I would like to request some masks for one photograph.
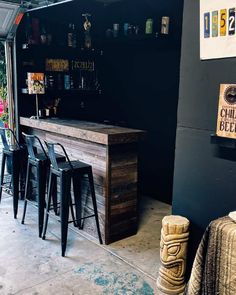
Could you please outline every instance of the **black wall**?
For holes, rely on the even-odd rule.
[[[108,6],[105,10],[107,27],[111,27],[112,23],[117,22],[122,23],[127,22],[140,24],[141,30],[144,30],[145,22],[148,17],[154,18],[154,30],[160,32],[160,26],[161,18],[164,14],[170,16],[170,35],[166,38],[159,37],[152,42],[145,40],[131,44],[119,42],[112,47],[105,47],[104,54],[104,59],[106,71],[104,76],[104,80],[106,99],[106,105],[110,107],[107,115],[108,119],[126,122],[126,126],[147,130],[147,135],[145,141],[140,144],[140,180],[142,192],[165,202],[171,203],[172,199],[172,187],[177,110],[179,78],[180,50],[182,22],[182,1],[171,1],[137,0],[134,7],[134,1],[126,1]]]
[[[99,72],[99,76],[102,87],[103,93],[99,98],[89,99],[78,97],[78,101],[74,100],[69,103],[69,96],[65,100],[64,110],[71,108],[68,114],[79,119],[102,120],[108,120],[115,124],[147,130],[146,140],[140,144],[140,188],[143,193],[150,195],[165,202],[171,203],[172,197],[172,189],[175,141],[178,94],[181,34],[182,24],[182,12],[183,0],[174,1],[168,0],[127,0],[104,6],[96,1],[80,0],[68,4],[56,6],[52,8],[37,11],[32,15],[66,24],[73,22],[82,24],[82,12],[90,11],[92,15],[92,30],[93,40],[99,42],[94,45],[103,50]],[[124,40],[107,40],[105,36],[106,29],[111,28],[113,23],[119,22],[123,33],[123,23],[127,22],[139,25],[142,34],[144,30],[146,19],[150,17],[154,19],[154,32],[160,32],[161,22],[161,17],[166,15],[170,17],[170,34],[165,38],[159,35],[156,39]],[[80,106],[81,98],[85,104],[85,108],[81,111]],[[63,29],[58,29],[59,33],[64,34]],[[20,109],[25,109],[23,104]]]
[[[191,232],[189,250],[189,267],[191,266],[194,255],[202,234],[209,222],[236,209],[235,189],[236,177],[235,151],[227,148],[220,148],[216,145],[210,144],[210,135],[215,132],[216,126],[219,90],[220,83],[236,83],[236,59],[224,59],[204,61],[200,61],[199,26],[199,1],[191,0],[185,0],[184,7],[182,45],[179,100],[175,160],[173,199],[173,214],[179,214],[187,217],[191,222]]]

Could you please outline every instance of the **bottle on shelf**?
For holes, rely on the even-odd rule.
[[[43,23],[41,27],[40,40],[41,44],[46,44],[47,42],[47,36],[46,29],[44,24]]]
[[[64,77],[64,89],[66,90],[70,90],[70,75],[69,74],[65,74]]]
[[[88,13],[86,13],[81,15],[84,17],[85,17],[85,21],[83,27],[84,25],[84,32],[85,36],[84,41],[84,45],[86,49],[91,49],[92,45],[91,32],[90,34],[91,26],[92,26],[91,23],[88,18],[92,15]]]
[[[147,18],[145,29],[145,33],[148,34],[152,34],[153,32],[153,19],[149,18],[148,20]]]
[[[74,78],[72,74],[70,74],[70,89],[74,89]]]
[[[76,34],[75,25],[71,23],[69,25],[67,37],[67,43],[68,47],[76,48],[77,46],[77,41]]]
[[[26,16],[26,21],[25,36],[26,42],[24,43],[29,44],[33,44],[33,36],[32,27],[31,18],[29,13],[27,13]]]

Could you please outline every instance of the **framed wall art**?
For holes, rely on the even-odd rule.
[[[217,0],[212,1],[206,0],[200,0],[200,56],[201,60],[234,57],[236,56],[236,34],[235,23],[236,1],[232,0],[223,1]]]
[[[230,138],[236,138],[236,84],[221,84],[220,87],[219,103],[218,108],[217,129],[216,132],[217,136],[225,137]]]

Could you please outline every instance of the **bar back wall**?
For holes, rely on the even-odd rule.
[[[104,5],[99,1],[80,0],[46,9],[35,11],[32,16],[67,25],[71,22],[81,26],[83,22],[82,13],[90,11],[92,26],[92,40],[94,48],[103,50],[103,56],[96,56],[99,60],[98,67],[98,77],[102,92],[100,96],[92,95],[83,96],[81,92],[77,95],[63,95],[61,102],[62,116],[93,121],[101,121],[106,120],[114,124],[146,130],[147,134],[146,140],[140,145],[140,188],[143,193],[168,203],[172,202],[172,192],[174,157],[179,78],[180,51],[182,15],[182,0],[175,1],[167,0],[135,0],[135,6],[133,0],[120,1],[109,5]],[[20,115],[28,116],[33,114],[34,106],[34,100],[21,95],[19,102]],[[125,22],[132,24],[138,24],[140,28],[140,35],[124,38],[123,27]],[[170,16],[170,34],[166,36],[160,36],[161,22],[162,16]],[[118,38],[107,38],[106,33],[107,29],[112,27],[114,23],[120,23],[120,34]],[[144,31],[147,18],[152,18],[154,22],[152,36],[145,36]],[[24,38],[24,28],[17,36],[20,44]],[[58,25],[56,35],[66,33]],[[39,49],[35,54],[41,55]],[[23,75],[18,79],[26,79]],[[155,32],[159,33],[156,39]],[[84,33],[80,32],[80,38]]]

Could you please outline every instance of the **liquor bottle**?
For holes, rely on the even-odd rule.
[[[47,36],[46,29],[44,24],[42,24],[41,29],[40,38],[41,44],[46,44],[47,42]]]
[[[72,74],[70,76],[70,89],[74,89],[74,78]]]
[[[76,38],[75,25],[71,23],[69,25],[67,39],[68,47],[71,47],[76,48],[77,42]]]
[[[72,47],[72,25],[73,24],[69,23],[67,37],[67,43],[68,47]]]
[[[26,15],[26,26],[25,33],[26,43],[29,44],[33,44],[32,28],[32,25],[30,15],[28,12]]]
[[[152,34],[153,32],[153,19],[149,18],[149,20],[148,18],[146,22],[145,33],[148,34]]]
[[[76,33],[76,29],[74,24],[72,24],[72,47],[75,48],[77,47],[77,42]]]

